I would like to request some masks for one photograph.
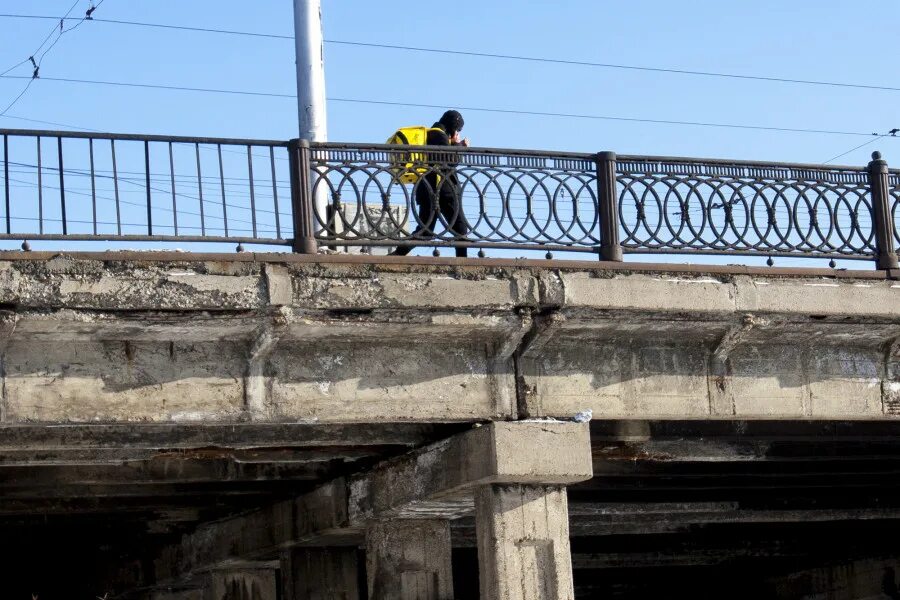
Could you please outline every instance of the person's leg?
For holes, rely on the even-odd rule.
[[[415,198],[417,209],[417,218],[418,224],[415,230],[410,234],[409,239],[433,238],[435,225],[437,220],[437,212],[435,202],[434,187],[427,177],[417,183],[415,189]],[[388,255],[395,256],[404,256],[409,254],[414,246],[407,244],[400,244]]]
[[[440,189],[440,196],[439,201],[441,213],[448,226],[448,228],[454,235],[455,239],[460,240],[465,240],[470,229],[463,213],[461,199],[458,186],[451,183]],[[467,248],[463,247],[456,247],[455,252],[457,257],[467,257]]]

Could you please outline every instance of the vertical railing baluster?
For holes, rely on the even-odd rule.
[[[872,208],[873,225],[875,237],[876,269],[898,269],[898,255],[894,247],[894,225],[891,210],[891,199],[889,191],[889,172],[887,162],[881,157],[881,153],[877,151],[872,153],[872,160],[868,166],[868,170]]]
[[[220,180],[221,195],[223,212],[224,230],[225,238],[229,235],[228,230],[227,209],[225,185],[224,180],[224,174],[222,152],[221,144],[217,144],[218,156],[218,161]]]
[[[280,220],[278,197],[277,190],[276,171],[274,150],[274,146],[269,146],[270,154],[270,161],[272,181],[275,217],[276,233],[276,239],[281,239]]]
[[[92,227],[94,235],[97,235],[98,223],[97,213],[96,194],[95,169],[94,157],[93,138],[89,138],[89,150],[90,170],[91,188],[92,210]]]
[[[7,234],[11,233],[10,200],[9,160],[8,135],[4,134],[3,138],[4,154],[4,178],[5,198],[6,220],[6,232]]]
[[[257,225],[256,221],[255,198],[254,187],[252,154],[250,144],[247,148],[248,168],[250,192],[250,206],[251,212],[252,234],[255,239],[257,236]]]
[[[151,185],[150,164],[149,141],[144,140],[145,168],[146,198],[147,208],[147,226],[148,236],[153,236],[152,217],[152,200]]]
[[[37,141],[37,169],[38,191],[39,224],[39,233],[44,234],[43,221],[43,209],[42,186],[42,160],[41,137],[37,136],[36,143]]]
[[[600,244],[599,253],[601,260],[618,262],[623,260],[623,253],[619,238],[619,216],[616,183],[617,158],[614,152],[607,151],[596,154],[596,163],[598,194],[598,215],[600,235]]]
[[[311,180],[311,152],[308,140],[293,139],[289,143],[290,174],[291,180],[291,198],[293,229],[293,252],[312,254],[317,253],[317,243],[314,235],[313,220],[313,186]]]
[[[205,216],[203,196],[202,174],[201,169],[201,161],[199,147],[199,143],[195,143],[196,164],[198,184],[198,195],[201,225],[201,235],[205,237]]]
[[[178,233],[177,208],[176,191],[176,185],[174,169],[173,142],[169,142],[168,147],[170,167],[170,171],[171,191],[172,201],[173,219],[174,233],[177,237]]]
[[[65,195],[64,175],[63,152],[63,148],[62,137],[58,137],[58,158],[59,176],[60,198],[61,208],[62,230],[63,235],[67,235],[67,221]]]
[[[122,236],[121,208],[120,207],[120,199],[117,170],[117,161],[115,147],[115,140],[111,139],[110,141],[111,149],[111,155],[113,175],[114,193],[116,212],[116,217],[117,235]]]

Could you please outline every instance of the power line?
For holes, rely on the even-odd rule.
[[[874,138],[864,143],[854,147],[823,162],[822,164],[827,164],[852,152],[888,136],[892,137],[896,137],[896,135],[900,130],[895,128],[886,133],[878,135]]]
[[[661,73],[745,80],[834,87],[889,91],[900,91],[900,87],[851,83],[821,80],[813,80],[757,75],[748,75],[723,72],[644,66],[616,63],[607,63],[584,60],[574,60],[543,57],[413,46],[346,40],[325,39],[325,43],[352,46],[462,56],[509,60],[540,63]],[[241,36],[276,39],[293,40],[294,36],[290,35],[155,23],[107,19],[92,19],[97,22],[111,24]],[[0,18],[55,19],[55,17],[39,15],[0,14]]]
[[[861,84],[816,80],[808,80],[767,76],[745,75],[741,74],[658,67],[650,67],[622,64],[597,62],[578,60],[555,59],[543,57],[526,56],[421,47],[326,39],[325,43],[354,46],[411,51],[429,53],[511,60],[553,64],[651,72],[747,80],[849,88],[892,91],[900,91],[900,87]]]
[[[34,57],[44,46],[51,38],[57,30],[56,24],[51,30],[38,48],[26,59],[11,68],[4,71],[2,76],[10,77],[6,74],[24,64],[30,62],[33,67],[32,75],[28,82],[19,94],[0,112],[0,116],[5,115],[27,92],[34,81],[39,78],[40,68],[45,57],[54,47],[65,34],[77,28],[86,20],[92,19],[92,14],[105,0],[100,0],[95,6],[92,1],[90,7],[82,18],[73,26],[67,29],[64,28],[64,22],[69,19],[69,16],[81,0],[75,0],[63,17],[59,18],[59,32],[56,38],[50,45],[40,56],[36,61]]]
[[[234,35],[252,37],[293,40],[295,36],[259,32],[255,32],[221,29],[163,24],[122,20],[94,18],[94,21],[102,23],[177,30]],[[40,15],[0,14],[0,18],[43,19],[56,19],[56,17]]]
[[[726,128],[802,133],[812,133],[857,136],[868,136],[873,134],[860,132],[764,126],[722,123],[655,119],[569,113],[533,111],[464,106],[455,106],[460,110],[497,113],[584,119],[648,123]],[[333,102],[357,103],[383,105],[444,109],[444,105],[425,104],[358,99],[340,98],[327,98]]]
[[[618,116],[539,111],[467,106],[456,106],[461,110],[507,114],[598,120],[693,126],[785,132],[857,136],[868,136],[873,134],[861,132],[804,128],[779,127],[726,123],[656,119]],[[294,94],[213,88],[207,88],[113,81],[47,77],[42,79],[55,82],[140,88],[159,89],[173,91],[182,91],[296,99]],[[333,102],[426,108],[445,109],[444,105],[348,98],[340,98],[330,97],[329,101]],[[25,77],[6,75],[2,78],[23,78]]]
[[[296,99],[296,94],[279,93],[215,88],[206,88],[169,85],[100,80],[92,80],[52,77],[42,77],[43,80],[65,83],[72,83],[137,88],[158,89],[174,91],[183,91],[224,94],[270,97]],[[2,78],[13,79],[24,79],[24,76],[3,75]]]
[[[75,125],[54,121],[43,120],[24,117],[16,115],[5,114],[1,116],[8,119],[17,120],[34,123],[68,128],[79,131],[89,131],[98,133],[102,133],[102,131],[97,129]]]

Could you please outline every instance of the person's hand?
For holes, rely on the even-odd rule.
[[[458,142],[458,144],[464,147],[469,147],[470,145],[469,138],[467,137]]]

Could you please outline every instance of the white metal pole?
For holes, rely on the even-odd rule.
[[[294,0],[296,63],[299,118],[299,137],[314,142],[327,142],[326,92],[325,85],[323,40],[321,10],[321,0]]]

